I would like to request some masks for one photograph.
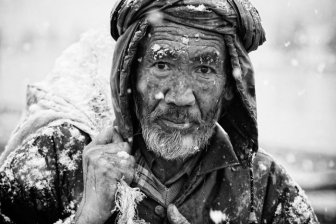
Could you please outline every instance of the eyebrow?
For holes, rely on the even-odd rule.
[[[218,52],[210,51],[212,52],[204,52],[194,55],[196,56],[191,59],[194,62],[198,62],[204,64],[217,64],[220,60],[220,56]]]
[[[170,47],[162,47],[158,45],[157,49],[156,47],[155,49],[155,45],[149,49],[148,52],[147,52],[151,59],[157,60],[168,59],[178,59],[178,55],[176,50]]]

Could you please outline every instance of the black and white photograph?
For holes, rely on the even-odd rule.
[[[87,0],[0,0],[0,224],[336,224],[336,3],[332,0],[103,0],[96,1]]]

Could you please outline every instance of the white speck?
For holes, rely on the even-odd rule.
[[[161,92],[157,92],[159,93],[155,94],[154,98],[157,100],[164,99],[164,94]]]
[[[206,7],[202,4],[200,5],[197,6],[197,7],[193,5],[187,5],[187,8],[191,10],[198,11],[207,11]]]
[[[121,161],[120,159],[120,164],[126,164],[128,162],[126,160],[122,159]]]
[[[288,40],[284,45],[286,48],[290,46],[291,44],[290,40],[289,42]]]
[[[186,37],[182,37],[182,42],[183,44],[188,45],[189,41],[189,39],[186,35]]]
[[[299,65],[299,61],[297,59],[293,58],[292,60],[291,58],[291,65],[295,67]]]
[[[161,49],[161,46],[157,44],[154,44],[151,49],[155,52]]]
[[[329,161],[328,167],[329,166],[331,168],[335,167],[335,163],[333,160]]]
[[[195,34],[195,36],[196,40],[194,41],[199,41],[200,37],[200,35],[199,34]]]
[[[262,171],[266,171],[267,169],[267,168],[263,163],[259,163],[259,169]]]
[[[69,170],[73,170],[72,171],[77,169],[77,165],[75,159],[71,159],[69,155],[69,151],[65,150],[63,152],[62,150],[60,154],[59,155],[59,163],[63,165],[63,166],[68,168]],[[73,157],[76,157],[74,154]],[[78,157],[78,154],[77,155]]]
[[[162,22],[163,18],[163,14],[158,10],[153,10],[155,11],[151,11],[148,16],[147,18],[150,23],[153,24],[160,24]]]
[[[214,210],[210,209],[210,217],[212,221],[216,224],[219,224],[220,223],[229,221],[227,215],[222,212],[218,210]]]
[[[142,62],[142,57],[141,57],[137,59],[138,62]]]
[[[132,91],[129,87],[127,90],[128,95],[129,93],[130,95]]]
[[[242,75],[241,69],[237,68],[236,67],[233,71],[233,75],[235,79],[241,79],[241,75]]]
[[[9,217],[5,216],[4,214],[0,214],[0,215],[4,218],[5,222],[11,223],[9,222],[11,221]]]
[[[133,140],[132,136],[131,138],[130,136],[128,139],[128,142],[132,142]]]
[[[129,158],[130,155],[126,152],[125,151],[121,151],[117,153],[117,156],[125,159]]]

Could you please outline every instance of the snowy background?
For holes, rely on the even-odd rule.
[[[260,12],[267,35],[267,42],[258,51],[251,54],[256,73],[258,110],[261,146],[270,152],[282,162],[307,193],[322,223],[336,223],[336,148],[335,144],[336,134],[336,7],[335,0],[251,0]],[[69,45],[78,41],[81,34],[90,29],[108,27],[110,11],[114,4],[113,0],[90,1],[86,0],[34,0],[34,2],[26,0],[0,0],[0,152],[2,151],[11,132],[18,121],[25,104],[25,92],[27,84],[42,80],[45,75],[52,70],[55,60]]]

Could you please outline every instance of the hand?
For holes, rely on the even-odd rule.
[[[190,224],[186,218],[179,212],[177,208],[174,204],[170,204],[167,209],[167,216],[170,223],[171,224]]]
[[[88,145],[84,148],[83,155],[83,179],[84,189],[82,201],[76,215],[76,223],[104,223],[112,214],[111,212],[115,205],[115,195],[118,181],[122,179],[127,183],[130,184],[133,178],[135,171],[135,160],[133,156],[129,155],[131,148],[129,143],[123,141],[122,137],[118,133],[115,128],[110,127],[101,133]]]

